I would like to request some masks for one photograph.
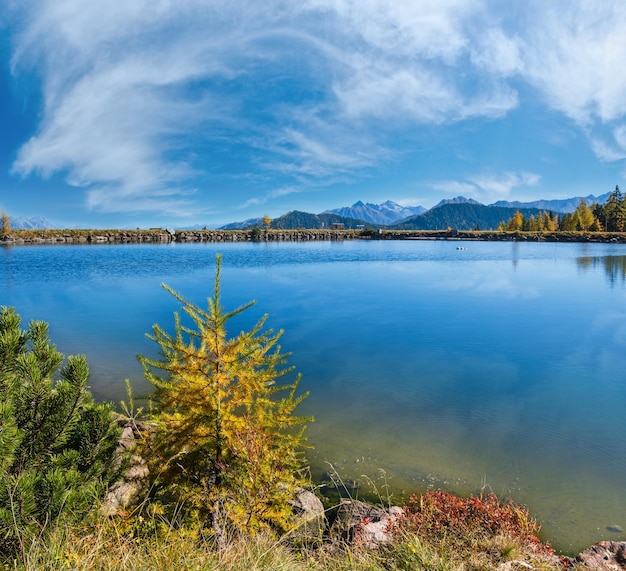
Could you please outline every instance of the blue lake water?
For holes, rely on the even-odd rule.
[[[65,354],[86,353],[92,370],[92,389],[98,399],[118,401],[125,397],[124,378],[130,378],[138,395],[149,393],[135,354],[156,354],[156,346],[145,337],[154,323],[170,328],[178,303],[159,286],[163,282],[202,306],[212,292],[216,253],[223,253],[222,302],[230,310],[254,298],[258,304],[234,320],[230,332],[234,335],[268,313],[267,326],[285,330],[281,347],[293,354],[290,361],[303,376],[301,388],[312,392],[299,411],[317,418],[308,428],[312,474],[319,479],[333,467],[346,482],[359,481],[367,491],[370,480],[381,487],[386,481],[395,495],[432,486],[464,494],[488,490],[526,505],[543,526],[542,536],[571,554],[601,539],[626,540],[626,534],[608,531],[609,526],[626,527],[626,247],[614,244],[499,243],[440,241],[352,241],[340,242],[158,245],[22,246],[0,247],[0,304],[14,306],[25,320],[42,319],[50,323],[51,338]]]

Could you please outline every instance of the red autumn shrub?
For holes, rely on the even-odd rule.
[[[534,545],[539,550],[551,551],[550,547],[542,543],[537,535],[540,527],[525,509],[511,502],[504,504],[500,503],[495,495],[491,494],[483,497],[473,497],[462,498],[446,492],[430,490],[421,496],[411,495],[405,507],[405,518],[400,525],[409,531],[416,532],[432,540],[440,541],[444,539],[451,541],[464,542],[482,537],[492,537],[498,535],[507,535],[519,538],[523,542]]]

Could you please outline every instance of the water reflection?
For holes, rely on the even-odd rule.
[[[513,269],[516,270],[519,263],[519,244],[517,241],[513,241],[512,244],[512,261]]]
[[[4,245],[0,247],[0,255],[0,266],[2,269],[2,274],[0,277],[5,283],[7,289],[12,287],[14,281],[13,268],[13,247],[10,245]]]
[[[578,257],[576,261],[578,268],[585,271],[592,270],[603,269],[607,278],[608,283],[612,288],[617,283],[626,284],[626,256],[588,256]]]

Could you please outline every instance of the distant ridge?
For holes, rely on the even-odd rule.
[[[218,228],[220,230],[240,230],[249,228],[254,227],[259,227],[263,225],[263,218],[251,218],[241,222],[235,222],[227,224]]]
[[[271,227],[276,228],[275,221],[280,220],[281,228],[323,228],[334,222],[343,223],[347,229],[359,226],[417,229],[440,229],[450,226],[459,229],[474,229],[478,226],[485,230],[497,228],[498,222],[494,223],[494,219],[507,214],[507,222],[518,208],[527,217],[540,211],[561,214],[574,212],[582,199],[590,205],[594,202],[604,204],[611,193],[607,193],[597,196],[575,197],[564,199],[545,199],[527,202],[501,200],[489,205],[485,205],[473,199],[461,196],[442,200],[429,210],[419,206],[404,207],[390,200],[379,204],[365,203],[359,200],[351,206],[327,210],[319,214],[312,214],[295,211],[290,212],[272,221]],[[262,218],[252,218],[241,222],[235,222],[219,227],[220,230],[262,227],[263,223]],[[453,215],[454,210],[436,213],[440,208],[463,205],[477,207],[473,213],[468,209],[462,209]],[[513,210],[509,213],[498,213],[496,209]],[[415,219],[429,214],[418,223]],[[433,224],[445,224],[445,225],[435,228]],[[327,216],[338,216],[332,220]],[[464,218],[463,211],[469,218]],[[447,218],[447,222],[442,219]]]
[[[421,215],[409,219],[390,227],[390,229],[405,230],[440,230],[448,228],[459,230],[495,230],[501,222],[508,222],[518,209],[527,219],[532,215],[536,217],[541,211],[540,209],[518,208],[509,208],[483,205],[475,201],[469,202],[459,203],[448,203],[432,209]]]
[[[473,199],[460,196],[450,199],[446,199],[442,200],[434,206],[431,210],[449,204],[468,204],[481,205],[483,204]]]
[[[364,221],[340,216],[336,214],[328,213],[314,214],[298,211],[292,211],[271,221],[271,228],[276,229],[320,229],[331,228],[333,224],[343,224],[345,229],[357,229],[365,225]]]
[[[9,217],[10,223],[12,228],[17,229],[53,229],[55,226],[46,219],[42,217],[35,217],[31,218],[21,217]]]
[[[576,197],[564,199],[540,200],[530,202],[508,201],[498,201],[490,205],[496,207],[519,208],[536,208],[542,210],[563,213],[569,213],[574,212],[583,199],[590,205],[595,202],[599,204],[604,204],[610,195],[610,191],[600,196],[589,195],[585,197]]]
[[[349,218],[363,221],[369,223],[380,225],[390,225],[412,216],[418,215],[427,211],[423,206],[412,206],[404,207],[390,200],[380,204],[366,203],[359,201],[348,207],[343,207],[325,211],[321,214],[335,214],[345,218]]]

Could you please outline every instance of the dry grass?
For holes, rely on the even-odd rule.
[[[287,539],[275,539],[261,535],[251,538],[231,539],[224,550],[218,551],[210,540],[189,529],[175,529],[164,522],[114,519],[102,519],[95,526],[82,528],[59,526],[41,539],[32,543],[19,560],[4,561],[4,569],[31,571],[49,570],[100,571],[320,571],[485,571],[490,570],[511,571],[522,569],[563,570],[562,563],[549,550],[515,534],[498,531],[490,534],[477,529],[463,537],[450,533],[436,536],[421,533],[412,526],[401,526],[395,531],[393,543],[376,550],[367,550],[352,546],[326,544],[314,549],[297,548],[289,544]]]

